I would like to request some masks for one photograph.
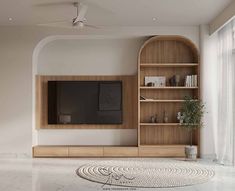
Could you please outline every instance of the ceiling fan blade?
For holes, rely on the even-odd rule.
[[[75,28],[73,27],[71,22],[52,22],[52,23],[38,24],[36,25],[40,26],[51,27],[66,28]]]
[[[58,1],[55,2],[45,1],[40,0],[40,2],[37,2],[33,3],[33,6],[43,7],[52,6],[59,6],[70,5],[74,3],[74,0],[70,0]]]
[[[45,25],[54,24],[59,24],[63,23],[61,24],[66,23],[70,23],[71,25],[71,21],[69,20],[57,20],[59,21],[55,21],[43,23],[39,23],[36,25],[43,25],[47,24]]]
[[[85,19],[85,16],[88,9],[88,6],[85,5],[81,3],[78,5],[78,11],[77,16],[74,22],[75,23],[80,22],[78,21],[82,21],[82,23]]]

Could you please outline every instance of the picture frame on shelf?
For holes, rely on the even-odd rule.
[[[144,85],[146,86],[150,86],[147,84],[153,84],[154,87],[165,87],[166,85],[166,77],[164,76],[145,76],[144,81]]]

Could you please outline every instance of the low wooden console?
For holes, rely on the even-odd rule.
[[[60,157],[69,158],[76,157],[74,158],[85,157],[140,157],[185,157],[184,150],[185,145],[161,145],[157,146],[143,146],[139,147],[135,146],[34,146],[33,149],[33,157],[37,158],[44,157]]]

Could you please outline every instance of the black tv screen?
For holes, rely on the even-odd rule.
[[[122,81],[48,81],[48,124],[122,124]]]

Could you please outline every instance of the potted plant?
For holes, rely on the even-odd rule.
[[[179,112],[177,117],[180,122],[180,124],[183,128],[187,129],[190,133],[190,145],[185,147],[185,153],[187,158],[192,160],[196,160],[197,156],[197,146],[193,145],[193,131],[199,128],[203,127],[202,118],[204,114],[205,110],[205,106],[202,102],[201,100],[195,100],[188,96],[186,96],[182,108],[182,112]]]

